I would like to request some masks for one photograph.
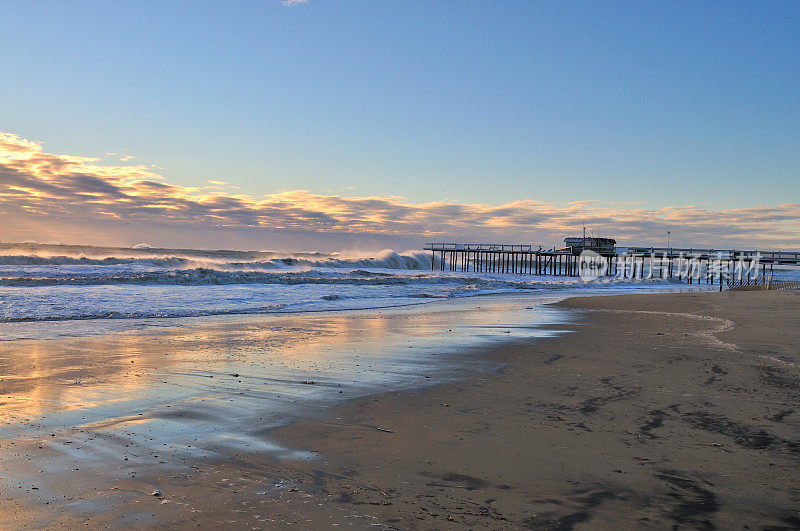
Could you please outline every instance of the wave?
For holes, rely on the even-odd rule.
[[[471,276],[445,277],[437,275],[421,274],[414,275],[388,274],[359,270],[344,272],[311,270],[292,272],[227,271],[202,268],[160,271],[137,272],[125,274],[50,275],[46,276],[8,276],[0,277],[0,286],[18,287],[116,285],[124,284],[135,285],[193,285],[275,284],[282,285],[292,285],[311,284],[367,286],[372,285],[441,284],[465,285],[487,287],[508,287],[520,289],[530,289],[537,283],[530,281],[501,280]]]
[[[344,259],[333,258],[322,261],[317,261],[317,265],[323,265],[327,267],[348,267],[382,269],[417,270],[430,270],[440,264],[439,258],[424,252],[411,251],[401,254],[391,250],[384,250],[375,258],[366,258]]]
[[[111,319],[131,319],[164,318],[199,317],[208,316],[261,314],[280,311],[287,306],[283,304],[271,304],[271,305],[246,308],[216,309],[198,310],[145,311],[138,310],[130,311],[100,311],[93,313],[69,313],[62,315],[54,315],[11,317],[0,317],[0,323],[23,323],[57,321],[71,321],[76,320],[81,321]]]
[[[312,270],[288,272],[230,271],[201,268],[163,271],[136,272],[127,274],[108,274],[33,276],[10,276],[0,277],[0,286],[13,287],[80,286],[126,285],[191,286],[230,285],[281,285],[285,286],[304,285],[394,286],[430,286],[442,289],[447,286],[460,290],[508,289],[512,290],[557,289],[561,287],[573,287],[584,284],[579,278],[559,277],[500,278],[469,275],[447,276],[423,273],[413,274],[390,274],[372,271],[356,270],[344,272]],[[588,284],[598,286],[606,284],[623,285],[630,283],[639,284],[650,282],[663,282],[659,279],[619,281],[610,278],[606,280],[598,280]]]
[[[179,267],[188,263],[188,259],[176,257],[156,258],[147,258],[147,259],[127,257],[116,257],[94,258],[85,257],[22,255],[0,255],[0,265],[22,266],[27,265],[42,266],[51,265],[55,266],[62,265],[87,265],[103,266],[133,264],[140,264],[149,265],[155,267]]]
[[[0,266],[96,266],[137,265],[156,268],[203,268],[226,270],[256,270],[294,267],[361,268],[412,270],[429,270],[438,266],[440,262],[426,253],[411,251],[404,255],[387,249],[374,257],[347,258],[334,255],[320,255],[316,253],[302,253],[291,256],[269,256],[275,253],[262,253],[258,256],[253,256],[251,252],[225,251],[206,251],[201,254],[193,253],[188,256],[112,256],[96,257],[59,255],[19,254],[0,254]]]
[[[426,253],[413,251],[401,254],[390,250],[383,251],[371,257],[351,257],[313,253],[301,253],[280,256],[276,253],[255,251],[196,251],[170,250],[156,254],[152,248],[144,255],[132,249],[109,249],[114,255],[98,256],[100,250],[82,247],[80,257],[67,254],[13,254],[4,249],[7,254],[0,254],[0,286],[17,287],[117,285],[205,285],[272,284],[288,285],[307,284],[398,285],[408,283],[408,276],[400,271],[422,271],[437,268],[439,264]]]
[[[659,280],[585,283],[575,280],[536,279],[521,281],[467,277],[449,277],[417,275],[405,278],[409,283],[364,290],[357,285],[329,286],[309,286],[296,290],[274,290],[267,286],[202,286],[188,287],[177,290],[170,287],[154,286],[144,289],[134,286],[106,289],[94,287],[79,287],[63,290],[47,290],[31,295],[24,293],[14,293],[7,288],[0,292],[0,302],[5,295],[5,304],[0,304],[0,323],[17,323],[80,320],[109,320],[155,318],[175,318],[222,315],[307,312],[383,308],[420,304],[437,300],[506,293],[555,293],[585,288],[601,288],[605,285],[621,288],[639,286],[649,283],[655,287],[666,282]],[[386,278],[375,278],[381,282],[386,282]]]
[[[155,271],[125,274],[107,274],[32,276],[12,276],[0,277],[0,286],[73,286],[130,284],[137,285],[219,285],[242,284],[279,284],[286,285],[309,284],[351,284],[356,285],[379,284],[406,284],[406,278],[394,276],[386,277],[355,277],[345,274],[326,273],[311,271],[292,273],[273,273],[253,271],[225,271],[203,268]]]

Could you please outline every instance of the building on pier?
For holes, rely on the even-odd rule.
[[[569,237],[564,239],[565,247],[559,251],[570,253],[574,255],[579,255],[585,250],[593,251],[604,256],[613,256],[616,252],[616,240],[612,238],[588,237]]]

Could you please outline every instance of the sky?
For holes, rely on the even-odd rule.
[[[387,1],[89,2],[7,1],[0,6],[0,65],[5,73],[0,99],[0,241],[61,241],[68,243],[179,245],[303,250],[419,246],[425,241],[500,241],[554,245],[583,226],[626,243],[663,245],[669,229],[674,244],[800,249],[800,2],[393,2]]]

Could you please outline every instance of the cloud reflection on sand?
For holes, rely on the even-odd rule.
[[[48,439],[50,446],[59,445],[65,459],[79,460],[109,454],[121,459],[181,459],[231,451],[271,451],[292,455],[268,442],[268,430],[303,412],[376,390],[421,385],[463,369],[464,361],[442,355],[482,340],[547,334],[535,326],[564,320],[564,313],[551,309],[524,310],[521,301],[482,300],[451,305],[429,305],[424,308],[284,316],[206,318],[180,322],[178,326],[54,340],[0,341],[0,395],[4,404],[0,412],[4,438],[18,441]]]

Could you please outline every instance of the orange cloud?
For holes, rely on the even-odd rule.
[[[261,197],[232,193],[235,189],[222,180],[206,180],[212,186],[188,187],[170,184],[162,175],[143,165],[107,165],[97,158],[46,153],[40,144],[9,133],[0,133],[0,219],[9,235],[26,233],[26,240],[36,236],[32,231],[50,231],[41,237],[59,237],[58,228],[77,223],[84,225],[97,221],[96,231],[114,230],[101,224],[110,220],[130,226],[142,225],[199,229],[246,229],[250,235],[254,229],[402,236],[424,239],[494,240],[553,243],[579,230],[585,220],[588,227],[602,227],[602,232],[629,243],[662,243],[667,228],[673,232],[673,241],[696,245],[741,246],[769,248],[800,247],[800,204],[795,203],[735,209],[717,209],[694,206],[672,206],[651,210],[636,204],[605,204],[588,200],[557,204],[525,199],[497,205],[443,202],[414,203],[400,197],[326,195],[303,190],[283,190]]]

